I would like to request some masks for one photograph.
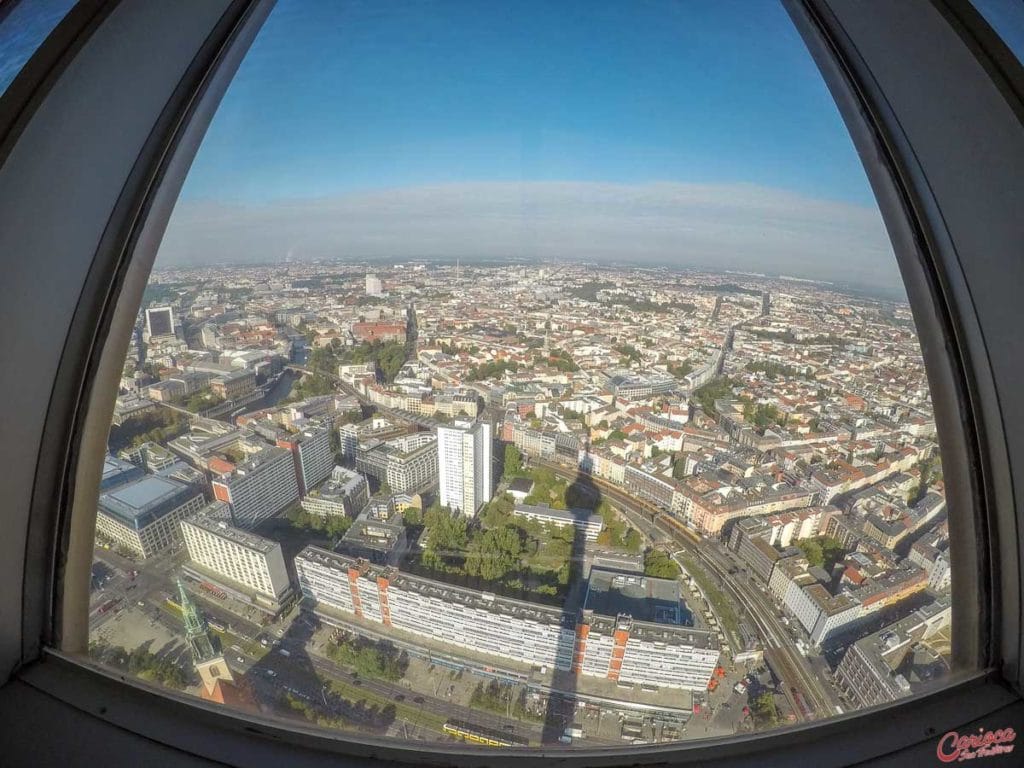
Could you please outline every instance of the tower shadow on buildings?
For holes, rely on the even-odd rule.
[[[577,711],[579,680],[585,650],[586,634],[583,623],[583,610],[587,592],[587,530],[585,522],[601,503],[602,495],[589,473],[577,470],[577,475],[566,491],[566,502],[574,519],[568,587],[561,613],[556,657],[542,731],[542,743],[557,744],[567,728],[573,724]]]

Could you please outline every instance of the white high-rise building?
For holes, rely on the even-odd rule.
[[[380,296],[383,292],[382,280],[375,274],[370,273],[366,275],[365,282],[365,291],[368,296]]]
[[[270,540],[231,526],[229,509],[224,502],[216,501],[196,515],[181,522],[181,529],[191,561],[209,572],[215,579],[219,576],[227,580],[226,586],[241,586],[271,600],[279,601],[290,593],[291,586],[280,544]]]
[[[452,426],[438,427],[438,455],[440,503],[467,516],[473,516],[482,505],[489,501],[492,493],[492,444],[491,425],[486,422],[470,422],[458,421]]]

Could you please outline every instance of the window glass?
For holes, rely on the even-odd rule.
[[[813,721],[925,692],[950,674],[950,557],[942,467],[920,347],[893,252],[850,139],[809,55],[781,7],[766,3],[283,3],[279,2],[233,82],[197,156],[162,245],[127,352],[98,506],[90,617],[92,660],[227,706],[346,732],[478,745],[589,748],[722,737]]]
[[[3,94],[28,60],[74,5],[76,0],[12,0],[8,8],[0,8],[0,95]]]
[[[1019,60],[1024,61],[1024,4],[1013,0],[972,0],[972,4],[1002,39],[1005,44]]]

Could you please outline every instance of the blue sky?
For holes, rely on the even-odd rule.
[[[839,114],[782,6],[772,0],[697,2],[495,2],[389,3],[281,1],[244,62],[209,132],[185,192],[190,197],[243,200],[317,196],[358,189],[450,181],[535,180],[751,182],[832,199],[868,204],[871,194]]]
[[[645,218],[644,200],[664,212],[663,192],[678,201],[681,188],[698,211],[706,207],[693,190],[706,189],[720,211],[724,192],[735,188],[737,200],[755,197],[764,228],[785,239],[793,234],[793,216],[779,227],[762,217],[780,201],[868,221],[866,275],[877,269],[880,225],[866,178],[838,112],[802,42],[781,6],[772,0],[719,0],[704,2],[320,2],[281,0],[243,63],[211,125],[188,178],[168,238],[166,258],[178,262],[230,258],[274,259],[253,237],[242,250],[210,228],[251,230],[262,219],[287,220],[289,211],[300,213],[304,229],[272,247],[314,257],[435,256],[466,254],[553,257],[552,248],[581,257],[594,248],[580,219],[565,222],[579,237],[553,239],[531,219],[558,214],[557,204],[600,197],[610,211],[623,207],[606,201],[610,189],[627,201],[633,225]],[[307,214],[330,209],[333,200],[337,210],[364,210],[372,203],[376,232],[348,230],[320,236],[315,230],[330,229]],[[518,199],[519,242],[510,234],[495,253],[480,223],[490,215],[506,215],[509,200]],[[442,208],[450,226],[425,239],[422,227],[396,237],[415,213],[408,205],[428,198],[433,217]],[[661,238],[652,258],[707,261],[709,245]],[[738,255],[738,267],[764,267],[765,257]],[[722,249],[749,252],[757,239],[730,244],[725,236]],[[481,214],[477,194],[507,208]],[[806,274],[826,275],[824,255]],[[750,217],[741,205],[732,215]],[[693,230],[689,218],[679,232]]]

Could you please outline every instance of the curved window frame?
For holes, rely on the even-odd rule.
[[[237,66],[273,6],[272,0],[187,0],[159,6],[106,0],[82,0],[40,48],[0,102],[0,245],[17,245],[24,261],[0,289],[0,301],[22,291],[38,304],[11,321],[27,338],[0,338],[4,360],[32,350],[21,380],[0,379],[0,401],[29,449],[0,474],[0,496],[12,502],[11,536],[0,542],[3,575],[21,588],[0,596],[0,613],[22,616],[22,625],[0,631],[0,661],[21,683],[109,724],[202,758],[241,765],[309,764],[367,763],[524,764],[546,752],[490,751],[431,744],[428,753],[390,741],[331,734],[246,715],[161,691],[80,662],[87,640],[87,595],[100,471],[123,355],[159,242],[194,153]],[[925,45],[944,52],[935,76],[950,97],[982,91],[1002,119],[992,140],[1005,150],[1010,171],[1024,179],[1024,74],[976,11],[939,0],[911,0],[877,6],[866,19],[854,0],[783,0],[833,93],[866,167],[898,256],[926,360],[947,480],[953,560],[954,662],[962,671],[950,685],[936,692],[822,721],[772,732],[667,745],[548,752],[567,766],[715,761],[726,766],[761,763],[769,753],[820,766],[877,759],[904,749],[931,760],[939,736],[958,728],[1001,711],[1021,713],[1021,592],[1016,477],[1024,480],[1024,451],[1004,429],[1005,418],[1024,423],[1024,397],[1004,385],[1016,361],[977,297],[994,288],[991,274],[967,258],[982,238],[1024,285],[1024,265],[1015,265],[1012,195],[997,207],[950,197],[947,173],[937,172],[935,148],[923,146],[919,130],[929,106],[906,98]],[[47,186],[24,176],[49,172],[30,164],[45,140],[62,135],[55,122],[96,108],[76,100],[72,84],[113,90],[104,114],[137,143],[80,142],[70,159],[97,176],[69,175],[65,194],[15,202],[11,190],[41,196]],[[115,31],[127,46],[152,38],[156,27],[173,53],[126,73],[100,46]],[[949,156],[967,189],[985,191],[988,170],[963,156]],[[62,225],[54,235],[67,249],[49,253],[34,234],[48,222]],[[84,216],[72,216],[69,202],[91,193],[96,199]],[[41,277],[62,268],[66,279],[50,292]],[[42,214],[33,220],[15,215],[33,202]],[[939,131],[947,141],[957,138],[957,125]],[[142,91],[158,93],[142,106]]]

